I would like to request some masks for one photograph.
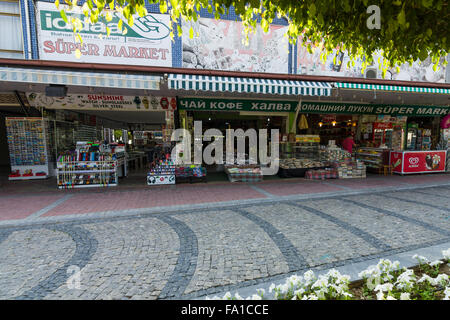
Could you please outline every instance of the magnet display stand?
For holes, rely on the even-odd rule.
[[[19,180],[46,179],[49,175],[48,150],[47,135],[46,125],[44,119],[39,117],[6,117],[5,122],[6,126],[11,168],[11,173],[8,178],[10,180]]]

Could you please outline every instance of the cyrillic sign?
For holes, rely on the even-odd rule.
[[[380,115],[405,116],[440,116],[450,114],[450,106],[426,106],[404,105],[393,105],[346,103],[322,102],[302,102],[300,108],[299,113],[306,113],[335,114],[357,114]],[[267,112],[295,112],[298,105],[298,101],[248,100],[226,99],[200,98],[178,98],[178,108],[181,110],[226,111],[244,111]]]
[[[298,102],[288,101],[253,100],[218,99],[200,98],[178,98],[178,108],[181,110],[226,111],[244,111],[267,112],[295,112]]]
[[[299,112],[304,113],[321,113],[344,114],[364,114],[381,115],[404,116],[440,116],[450,114],[450,107],[446,106],[425,106],[403,105],[392,105],[370,104],[360,104],[325,102],[302,102],[300,108]]]
[[[135,16],[133,26],[128,25],[126,19],[116,12],[112,14],[112,20],[108,22],[104,19],[101,23],[92,24],[83,22],[85,17],[81,12],[74,13],[69,11],[66,12],[69,22],[71,17],[78,17],[83,23],[83,28],[80,33],[83,41],[82,45],[76,42],[73,31],[73,27],[62,19],[59,12],[53,3],[37,2],[38,15],[37,20],[40,59],[45,60],[122,64],[160,66],[172,67],[172,44],[169,36],[170,32],[169,26],[170,22],[170,15],[156,14],[150,14],[144,17]],[[127,28],[127,33],[123,35],[118,26],[119,20],[123,20],[123,29]],[[77,48],[81,51],[81,57],[77,60],[74,53]],[[110,36],[106,35],[106,27],[110,28]],[[68,7],[60,5],[60,9]]]

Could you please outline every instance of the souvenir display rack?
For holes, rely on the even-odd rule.
[[[46,123],[43,118],[37,117],[7,117],[5,120],[11,167],[11,173],[9,176],[9,180],[43,179],[49,177],[49,164],[47,128]]]
[[[77,147],[75,151],[59,157],[57,161],[57,184],[59,189],[91,187],[109,187],[118,185],[118,164],[117,155],[112,152],[102,152],[103,146],[97,143],[87,142],[77,142]]]
[[[165,160],[160,160],[158,164],[157,164],[151,168],[147,175],[147,185],[160,185],[175,184],[175,164],[171,160],[167,159]]]

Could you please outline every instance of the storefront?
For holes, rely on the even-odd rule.
[[[335,148],[334,144],[342,147],[342,141],[349,136],[353,136],[356,146],[353,150],[353,156],[356,161],[362,162],[368,171],[378,173],[394,172],[402,174],[409,173],[420,173],[445,172],[446,155],[448,146],[448,139],[446,135],[446,129],[441,128],[440,123],[450,114],[450,108],[446,106],[386,105],[376,104],[340,103],[324,102],[301,102],[300,109],[300,114],[306,114],[306,119],[309,124],[308,133],[318,135],[322,144],[326,144],[322,150]],[[399,165],[406,162],[399,160],[409,156],[407,152],[412,152],[419,157],[415,160],[422,169],[408,170]],[[430,158],[434,159],[434,165],[426,164],[425,158],[430,163]]]
[[[332,93],[330,84],[325,82],[276,80],[260,78],[224,77],[181,75],[171,74],[168,78],[169,89],[178,90],[178,108],[180,115],[180,127],[186,129],[192,133],[195,121],[201,121],[203,132],[210,128],[218,129],[221,133],[220,138],[224,138],[226,129],[236,130],[240,129],[251,136],[251,130],[256,137],[253,143],[246,137],[245,159],[237,160],[234,139],[232,147],[234,153],[232,162],[224,155],[223,159],[227,159],[225,164],[216,164],[209,167],[212,171],[225,173],[229,181],[259,181],[263,179],[263,172],[269,165],[256,156],[252,157],[252,153],[263,143],[256,133],[261,129],[267,129],[268,138],[265,142],[267,150],[271,150],[274,142],[278,145],[283,145],[281,149],[290,153],[289,136],[295,135],[295,121],[298,104],[298,97],[303,96],[328,96]],[[275,142],[271,135],[271,129],[278,129],[279,136]],[[209,142],[203,142],[202,150],[209,146]],[[250,99],[248,95],[254,96]],[[204,96],[200,96],[203,92]]]
[[[176,101],[174,97],[157,95],[160,91],[161,76],[151,75],[139,75],[102,72],[78,72],[74,70],[20,68],[2,67],[0,73],[5,89],[15,86],[24,92],[24,100],[36,111],[33,117],[7,117],[5,121],[11,172],[7,175],[9,180],[21,180],[55,178],[58,188],[74,188],[90,186],[116,186],[120,177],[124,177],[123,181],[132,180],[135,173],[140,176],[135,178],[145,182],[148,171],[147,163],[154,161],[154,151],[149,158],[150,149],[162,152],[164,147],[170,149],[170,137],[174,128]]]

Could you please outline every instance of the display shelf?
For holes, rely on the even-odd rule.
[[[78,149],[76,153],[59,157],[57,163],[57,168],[56,172],[57,178],[57,186],[61,189],[75,188],[92,187],[103,187],[118,186],[118,163],[115,154],[89,151]],[[82,161],[75,160],[82,158],[83,154],[88,154],[94,158],[100,159],[102,160]]]
[[[48,131],[48,125],[44,118],[36,117],[6,117],[5,121],[7,136],[9,155],[12,173],[8,176],[9,180],[18,180],[43,179],[47,178],[50,172],[49,164]]]
[[[366,164],[367,168],[375,169],[379,171],[383,169],[385,165],[389,164],[389,149],[385,149],[368,147],[362,147],[357,149],[355,153],[355,158],[360,161]]]

